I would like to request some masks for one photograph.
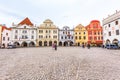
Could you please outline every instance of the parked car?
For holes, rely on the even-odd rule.
[[[7,49],[8,48],[9,49],[16,48],[16,45],[8,45]]]
[[[107,44],[105,47],[108,49],[118,49],[120,47],[114,44]]]

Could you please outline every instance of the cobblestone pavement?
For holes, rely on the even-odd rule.
[[[48,48],[42,47],[44,48],[25,48],[7,49],[0,49],[0,80],[120,80],[120,50],[110,50],[99,48],[94,48],[88,49],[86,48],[84,49],[80,47],[58,47],[58,50],[56,51],[51,48],[52,47],[46,47]]]

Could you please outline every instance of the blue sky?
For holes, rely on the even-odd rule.
[[[89,24],[91,20],[95,20],[96,19],[101,21],[101,25],[102,23],[102,19],[107,17],[109,15],[113,14],[117,9],[119,12],[120,8],[120,0],[0,0],[0,24],[5,24],[9,27],[11,27],[11,25],[14,21],[15,24],[17,24],[26,17],[29,17],[31,21],[35,24],[39,26],[45,19],[51,19],[54,23],[57,26],[61,28],[64,26],[68,26],[72,28],[77,25],[79,24],[83,24],[85,26]]]

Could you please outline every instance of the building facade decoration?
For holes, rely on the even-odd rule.
[[[92,45],[93,46],[101,46],[103,43],[103,32],[101,24],[100,26],[100,21],[96,20],[92,20],[88,26],[86,26],[86,28],[88,32],[88,43]]]
[[[50,19],[46,19],[43,23],[43,24],[40,25],[37,30],[37,46],[52,46],[53,42],[54,43],[58,45],[58,27],[56,27]]]
[[[36,26],[34,26],[32,22],[31,22],[29,18],[26,18],[18,24],[17,25],[13,24],[12,26],[11,35],[11,42],[13,43],[18,47],[22,46],[23,47],[29,47],[27,46],[32,47],[36,46],[36,38],[37,40],[36,33],[37,29]]]
[[[87,44],[88,36],[87,38],[88,34],[86,28],[81,24],[77,25],[74,29],[74,33],[75,45],[77,46],[81,46],[82,44],[86,45]]]
[[[74,33],[72,28],[71,30],[68,26],[64,26],[63,29],[59,29],[59,46],[72,46],[74,43],[74,39],[73,35]]]

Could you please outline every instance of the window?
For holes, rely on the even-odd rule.
[[[65,38],[66,39],[67,39],[66,35]]]
[[[61,39],[63,39],[63,36],[61,36]]]
[[[53,36],[53,38],[57,39],[57,36]]]
[[[77,39],[77,36],[75,36],[75,39]]]
[[[24,33],[24,30],[21,32]]]
[[[70,32],[67,33],[70,34]]]
[[[111,31],[109,31],[109,36],[111,36]]]
[[[26,29],[26,26],[23,27]]]
[[[57,32],[57,30],[53,30],[53,33],[56,34]]]
[[[28,39],[27,35],[25,35],[25,39]]]
[[[77,31],[75,34],[77,35]]]
[[[8,36],[8,40],[9,42],[9,38]]]
[[[31,32],[34,34],[34,31]]]
[[[79,36],[79,41],[81,38],[81,36]]]
[[[43,30],[39,30],[39,33],[43,33]]]
[[[92,40],[92,37],[89,37],[90,40]]]
[[[8,33],[6,33],[6,36],[8,36]]]
[[[16,40],[18,38],[16,34],[15,37]]]
[[[64,35],[64,32],[63,33]]]
[[[81,34],[80,31],[79,34]]]
[[[116,35],[119,35],[119,30],[116,30]]]
[[[51,33],[50,29],[49,32],[50,33]]]
[[[83,38],[85,41],[86,37],[86,36],[84,36]]]
[[[48,37],[51,38],[51,36]]]
[[[67,30],[66,33],[67,35]]]
[[[84,33],[85,35],[85,32]]]
[[[39,38],[43,38],[43,36],[41,35],[39,35]]]
[[[103,37],[101,37],[101,40],[103,40]]]
[[[68,36],[68,39],[70,39],[70,36]]]
[[[115,21],[115,25],[118,25],[118,21]]]
[[[18,30],[15,30],[15,33],[18,33]]]
[[[22,34],[22,39],[24,39],[24,36]]]
[[[23,30],[22,33],[27,33],[27,31],[25,30]]]
[[[31,39],[34,39],[34,36],[31,36]]]
[[[5,41],[5,37],[3,37],[3,41]]]
[[[46,37],[47,39],[47,36]]]
[[[46,32],[47,33],[48,33],[47,29]]]
[[[108,24],[109,27],[112,25]]]
[[[96,32],[94,32],[94,35],[96,35]]]
[[[101,31],[101,36],[103,34]]]
[[[100,37],[98,37],[98,40],[100,40]]]
[[[73,39],[73,36],[70,38]]]

